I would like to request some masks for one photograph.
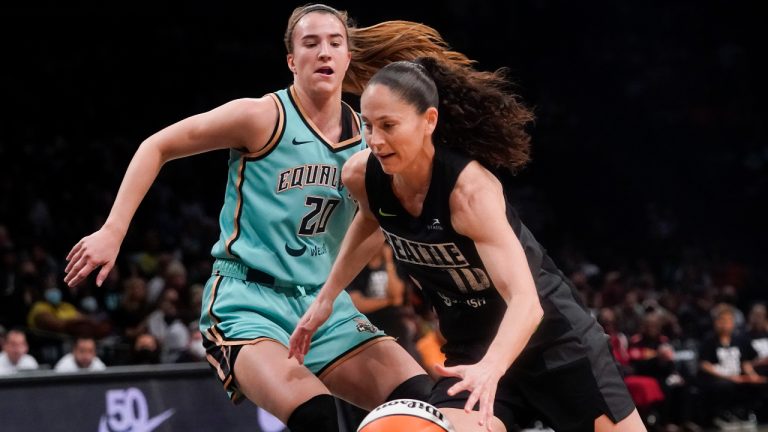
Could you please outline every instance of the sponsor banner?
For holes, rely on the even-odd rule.
[[[63,374],[47,371],[20,374],[0,379],[0,422],[2,430],[12,432],[40,431],[55,432],[87,431],[98,432],[137,432],[206,431],[211,430],[269,432],[287,432],[286,427],[271,415],[247,401],[235,407],[206,364],[185,365],[168,365],[109,368],[105,372],[95,373]]]

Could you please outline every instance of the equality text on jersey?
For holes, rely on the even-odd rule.
[[[306,164],[283,170],[277,175],[277,181],[276,192],[279,193],[296,188],[302,189],[306,186],[317,186],[326,187],[339,190],[343,188],[340,177],[340,170],[336,165],[320,164]]]

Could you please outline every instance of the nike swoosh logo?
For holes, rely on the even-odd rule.
[[[136,432],[140,430],[143,432],[149,432],[158,427],[162,423],[174,414],[174,409],[169,409],[164,412],[150,419],[144,424],[142,429],[138,429],[137,427],[133,427]]]
[[[398,216],[396,214],[392,214],[384,212],[380,207],[378,211],[379,215],[380,215],[384,217],[394,217]]]
[[[300,145],[314,142],[314,140],[299,141],[295,138],[293,138],[292,143],[294,145]]]
[[[306,251],[308,246],[304,245],[299,249],[295,249],[290,247],[286,241],[285,245],[285,249],[287,253],[291,256],[296,257],[302,256]]]
[[[146,423],[140,424],[132,424],[130,430],[132,432],[150,432],[156,428],[174,414],[174,409],[169,409],[164,412],[150,419]],[[99,425],[99,432],[112,432],[108,426],[108,420],[106,415],[103,415],[100,420]]]

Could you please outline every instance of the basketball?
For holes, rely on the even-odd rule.
[[[437,408],[425,402],[409,399],[397,399],[383,404],[371,411],[363,420],[356,432],[456,432],[448,420]]]

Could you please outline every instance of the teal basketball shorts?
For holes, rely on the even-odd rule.
[[[199,326],[207,353],[207,358],[233,401],[238,403],[242,398],[234,376],[234,363],[241,346],[268,340],[274,341],[288,347],[290,336],[299,320],[315,299],[320,287],[304,287],[275,281],[264,273],[250,269],[239,262],[219,259],[214,263],[213,272],[204,289]],[[374,326],[357,310],[346,292],[342,292],[335,301],[332,315],[314,334],[309,351],[304,360],[304,365],[320,378],[344,360],[357,353],[359,349],[376,339],[384,340],[385,334]]]

